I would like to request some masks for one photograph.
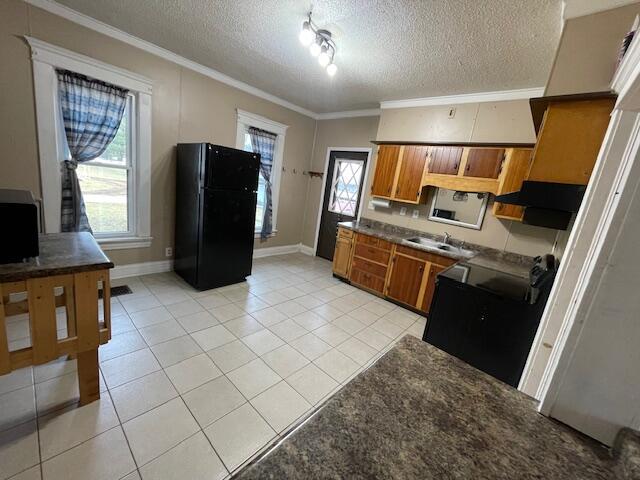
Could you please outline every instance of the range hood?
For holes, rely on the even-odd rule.
[[[586,185],[531,181],[524,180],[520,191],[502,195],[496,196],[496,201],[501,203],[521,206],[525,207],[522,223],[555,229],[566,230],[570,222],[573,213],[577,212],[579,208],[586,190]]]

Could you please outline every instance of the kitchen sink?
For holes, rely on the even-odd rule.
[[[458,256],[469,258],[475,255],[475,253],[469,250],[464,249],[448,244],[427,238],[423,237],[412,237],[404,240],[408,243],[417,244],[431,249],[445,251],[454,254]]]

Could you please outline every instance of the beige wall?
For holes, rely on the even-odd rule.
[[[535,143],[535,135],[527,100],[512,101],[454,105],[456,113],[453,119],[448,119],[449,106],[418,107],[402,109],[383,110],[376,139],[384,141],[495,142],[514,142]],[[491,214],[493,195],[489,203],[481,230],[475,230],[427,220],[434,189],[427,188],[426,204],[415,206],[407,205],[407,216],[400,216],[400,209],[404,204],[392,203],[392,208],[368,209],[371,175],[366,190],[364,217],[434,234],[448,232],[455,238],[482,245],[526,255],[536,255],[550,252],[558,231],[498,219]],[[419,211],[419,219],[410,217],[414,209]]]
[[[567,20],[565,24],[545,94],[554,95],[603,91],[609,90],[622,40],[631,27],[636,15],[640,13],[640,2],[631,5],[586,16]]]
[[[236,136],[236,108],[240,108],[288,125],[284,155],[284,171],[282,179],[277,236],[264,243],[255,242],[257,247],[298,244],[301,240],[301,226],[304,220],[308,178],[301,173],[309,166],[315,129],[315,120],[230,87],[138,49],[92,31],[16,0],[3,0],[0,4],[0,52],[4,66],[0,73],[0,187],[27,188],[40,196],[40,186],[30,53],[25,41],[19,37],[25,34],[137,73],[153,80],[152,142],[152,178],[151,233],[154,238],[152,248],[110,251],[109,256],[118,264],[164,260],[164,248],[173,245],[175,186],[175,144],[182,141],[207,141],[234,147]]]
[[[318,121],[314,145],[311,170],[324,172],[328,149],[332,147],[343,148],[371,148],[375,158],[375,146],[370,142],[376,138],[379,117],[361,117]],[[323,179],[313,178],[309,183],[305,218],[303,228],[302,244],[313,247],[315,242],[319,205],[321,200]],[[373,176],[373,163],[375,159],[373,157],[369,167],[370,176]]]

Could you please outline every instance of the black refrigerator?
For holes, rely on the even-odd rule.
[[[175,248],[174,270],[186,281],[196,289],[205,290],[240,282],[251,274],[260,155],[235,149],[204,143],[186,143],[177,145],[176,194]]]

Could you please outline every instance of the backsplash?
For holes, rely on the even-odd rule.
[[[526,225],[516,222],[498,219],[491,213],[494,198],[491,194],[481,229],[477,230],[428,220],[432,197],[435,188],[427,187],[428,193],[425,204],[415,205],[392,202],[390,209],[377,207],[370,209],[368,203],[368,195],[366,199],[367,203],[363,206],[362,217],[424,233],[436,235],[442,235],[446,232],[450,233],[453,238],[477,245],[528,256],[535,256],[551,252],[559,232],[551,229]],[[418,210],[418,218],[412,218],[413,210]],[[401,207],[407,208],[406,215],[401,215]]]

